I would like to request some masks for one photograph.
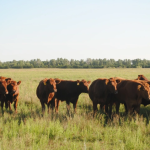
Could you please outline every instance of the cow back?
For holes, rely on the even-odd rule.
[[[94,80],[91,84],[89,88],[89,96],[91,99],[92,101],[94,98],[95,97],[99,98],[104,97],[104,95],[106,92],[106,84],[105,83],[106,79],[96,79],[98,80]]]
[[[65,100],[72,97],[77,96],[80,94],[79,86],[77,82],[78,81],[71,81],[61,80],[61,81],[60,83],[56,85],[57,91],[55,97],[62,100]]]

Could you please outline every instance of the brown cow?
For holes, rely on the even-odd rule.
[[[142,105],[146,106],[150,104],[150,100],[142,99],[142,103],[140,104],[144,104]],[[150,86],[150,81],[148,81],[147,82]]]
[[[76,111],[76,109],[79,95],[82,93],[88,93],[89,89],[90,88],[88,88],[91,81],[81,80],[82,81],[78,80],[76,81],[66,80],[61,80],[61,83],[56,85],[57,89],[57,92],[55,96],[57,99],[56,113],[57,111],[58,113],[58,109],[60,101],[66,101],[67,107],[67,111],[69,114],[70,106],[70,102],[73,103],[74,111],[75,113]]]
[[[6,97],[6,100],[5,104],[6,110],[9,106],[9,110],[12,111],[11,105],[14,101],[14,107],[16,114],[17,112],[17,106],[19,98],[19,86],[21,83],[21,81],[15,82],[17,81],[11,80],[9,84],[8,83],[7,88],[9,93]]]
[[[0,93],[1,95],[8,94],[7,85],[10,78],[0,77]]]
[[[120,104],[118,100],[116,100],[116,96],[118,95],[112,94],[111,95],[111,103],[109,104],[111,104],[110,108],[112,108],[112,105],[115,104],[116,106],[116,113],[119,114],[119,110]],[[138,75],[138,78],[134,80],[138,80],[139,82],[146,81],[147,81],[147,78],[143,75]],[[150,104],[150,101],[145,99],[142,99],[141,105],[142,104],[145,106],[149,104]],[[126,80],[126,79],[118,77],[115,77],[117,83],[119,83],[124,80]],[[128,112],[127,107],[125,102],[124,104],[126,112],[127,113]],[[133,105],[133,111],[135,109]],[[109,110],[112,111],[112,109]],[[118,87],[117,88],[118,90]],[[111,112],[110,113],[111,115]]]
[[[143,75],[138,75],[138,78],[134,80],[139,80],[148,81],[147,83],[150,85],[150,80],[149,82],[148,79]],[[150,101],[145,99],[142,99],[142,103],[140,104],[144,104],[142,105],[147,106],[149,103],[150,105]]]
[[[56,91],[57,93],[56,84],[57,84],[61,82],[60,80],[56,80],[52,78],[49,79],[45,79],[40,81],[36,91],[36,94],[40,101],[42,106],[42,111],[44,114],[45,110],[45,104],[47,105],[48,109],[48,114],[49,112],[50,104],[52,109],[55,107],[55,101],[54,96]]]
[[[89,88],[89,96],[93,103],[93,111],[94,111],[93,115],[94,117],[97,110],[97,104],[100,104],[101,109],[105,104],[105,107],[108,107],[108,105],[110,102],[110,97],[109,95],[113,93],[117,94],[118,90],[117,92],[117,83],[115,79],[113,78],[107,79],[105,78],[103,79],[100,78],[96,80],[92,82],[92,83]],[[108,112],[108,108],[106,108],[106,112]]]
[[[130,112],[128,113],[132,114],[135,110],[135,112],[139,113],[140,109],[140,105],[142,101],[143,98],[147,100],[149,100],[150,98],[150,91],[149,84],[145,82],[141,82],[136,80],[124,80],[117,85],[118,92],[119,93],[115,95],[116,103],[117,107],[116,105],[117,108],[116,109],[117,114],[119,112],[119,107],[118,106],[121,104],[119,103],[123,103],[124,104],[126,109],[126,113]]]
[[[112,93],[108,95],[109,103],[109,115],[111,118],[112,111],[112,107],[113,105],[116,106],[116,111],[118,115],[119,111],[120,103],[116,102],[115,96],[117,95],[113,93]],[[127,80],[124,78],[118,77],[114,77],[115,81],[116,79],[117,84],[118,84],[124,80]],[[104,109],[106,106],[106,110],[104,111],[108,111],[108,105],[106,105],[105,107],[104,105]]]
[[[0,80],[0,98],[2,111],[3,113],[3,107],[4,103],[6,100],[6,96],[8,93],[7,86],[9,83],[11,79],[11,78],[2,77],[1,75]]]
[[[118,100],[116,102],[116,97],[117,95],[112,94],[111,97],[112,101],[111,102],[116,105],[116,113],[119,114],[119,110],[120,104]],[[139,82],[146,81],[147,81],[147,78],[143,75],[138,75],[138,78],[134,80],[138,80]],[[149,104],[150,104],[150,101],[145,99],[142,99],[141,105],[142,104],[145,106]],[[126,79],[118,77],[115,77],[117,83],[119,83],[124,80],[126,80]],[[124,104],[126,112],[127,114],[127,107],[125,103]],[[134,110],[134,105],[133,108]]]
[[[143,75],[138,75],[138,78],[134,79],[137,80],[141,80],[150,81]]]

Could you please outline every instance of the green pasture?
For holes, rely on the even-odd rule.
[[[19,88],[20,92],[20,95],[17,109],[18,113],[12,113],[4,109],[4,114],[2,114],[0,107],[0,150],[70,150],[150,150],[150,106],[145,107],[141,106],[140,116],[128,117],[124,115],[124,108],[121,104],[120,112],[120,116],[114,116],[113,119],[109,119],[104,113],[99,110],[95,118],[91,117],[93,112],[91,99],[90,101],[88,94],[81,94],[78,101],[76,114],[73,113],[73,108],[71,103],[71,114],[69,117],[66,112],[66,102],[61,102],[59,109],[59,113],[55,115],[55,112],[47,113],[47,108],[44,117],[42,114],[40,102],[36,96],[36,89],[40,80],[47,78],[56,78],[72,80],[81,80],[83,79],[92,81],[98,78],[120,77],[128,79],[135,79],[140,74],[142,74],[150,80],[150,69],[135,68],[125,69],[56,69],[0,69],[0,76],[10,77],[17,81],[22,81]]]

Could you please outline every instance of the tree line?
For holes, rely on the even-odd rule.
[[[95,59],[87,58],[86,60],[80,59],[82,60],[77,60],[71,59],[71,60],[60,58],[55,59],[57,60],[53,59],[44,61],[42,61],[39,59],[35,59],[28,61],[21,60],[17,61],[15,60],[11,61],[3,62],[0,61],[0,69],[13,68],[150,68],[150,60],[142,59],[144,60],[138,59],[131,60],[129,59],[120,60],[122,59],[115,60],[113,59],[105,59],[107,58],[101,59]]]

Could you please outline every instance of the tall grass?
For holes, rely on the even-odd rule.
[[[49,115],[46,111],[44,117],[42,114],[40,102],[36,96],[36,88],[40,80],[47,78],[51,78],[70,79],[74,80],[81,79],[91,80],[92,81],[98,78],[107,78],[111,77],[118,76],[129,79],[136,79],[138,74],[144,74],[150,80],[150,69],[7,69],[5,70],[0,70],[1,77],[2,76],[10,77],[17,81],[21,80],[22,81],[19,88],[20,90],[20,94],[18,106],[18,113],[16,114],[15,112],[11,113],[7,110],[4,109],[5,113],[3,115],[0,111],[0,149],[4,150],[8,150],[12,149],[17,150],[23,149],[28,150],[38,150],[36,149],[44,150],[48,149],[61,150],[67,149],[74,150],[78,149],[85,150],[99,150],[97,149],[106,150],[110,150],[114,149],[119,150],[128,150],[132,149],[139,150],[148,150],[150,146],[150,126],[149,122],[150,116],[150,106],[144,107],[141,104],[141,110],[140,115],[132,118],[126,117],[124,114],[124,108],[125,107],[121,106],[120,111],[120,117],[114,115],[113,119],[111,120],[102,112],[98,111],[97,115],[94,119],[92,116],[93,109],[91,100],[89,98],[88,94],[81,94],[78,101],[76,114],[73,113],[73,108],[71,103],[71,114],[69,117],[67,114],[65,101],[60,104],[58,115],[53,112],[52,111]]]

